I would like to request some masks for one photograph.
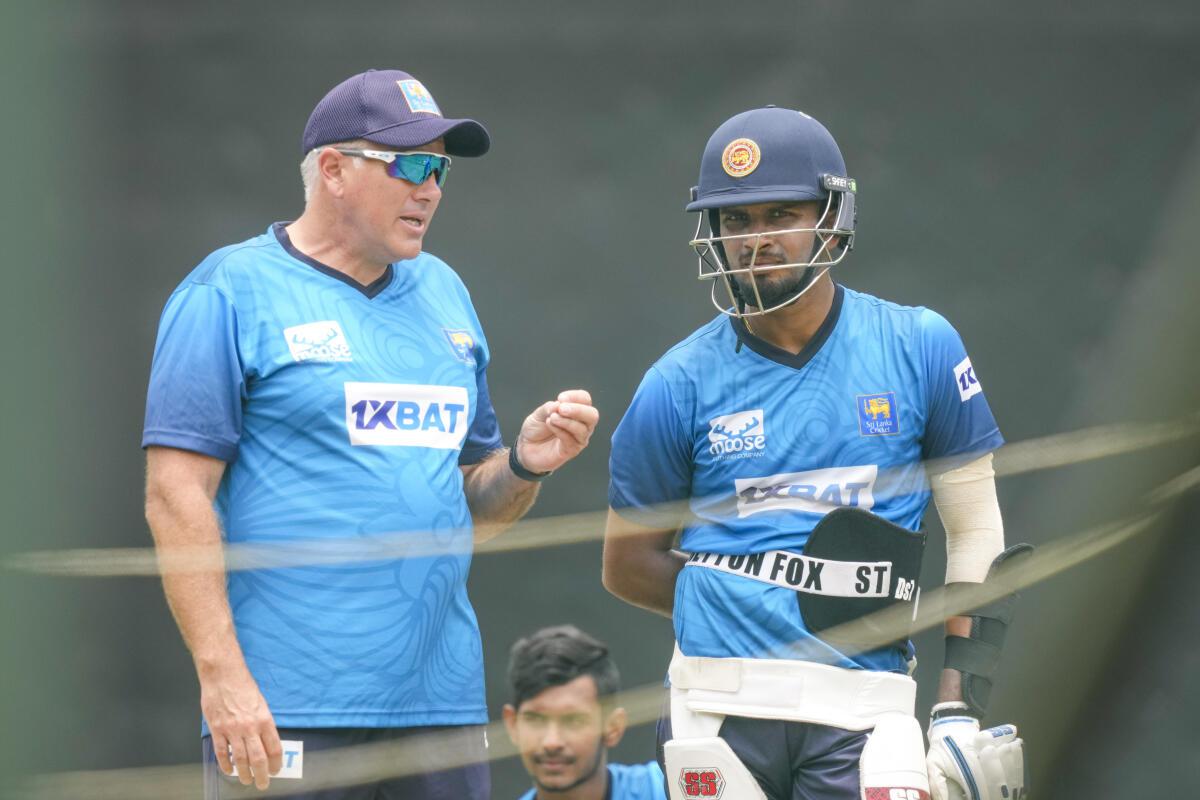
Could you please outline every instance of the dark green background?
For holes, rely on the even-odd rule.
[[[867,2],[339,3],[11,0],[0,9],[3,297],[4,554],[33,549],[145,545],[139,444],[145,383],[158,315],[167,294],[207,252],[300,213],[299,136],[312,105],[338,80],[370,66],[405,68],[426,82],[448,114],[474,116],[490,126],[495,148],[484,160],[459,162],[426,244],[466,279],[495,354],[489,377],[502,426],[511,438],[527,411],[567,386],[591,388],[603,419],[591,450],[547,484],[536,515],[604,508],[608,439],[647,364],[711,315],[686,244],[695,222],[681,211],[707,135],[732,113],[767,103],[805,109],[834,132],[860,188],[859,246],[837,275],[848,286],[941,311],[960,329],[1003,431],[1011,442],[1104,422],[1167,419],[1198,407],[1196,254],[1200,249],[1200,15],[1194,2]],[[1196,785],[1200,594],[1195,585],[1197,502],[1192,494],[1156,532],[1026,593],[1010,643],[992,717],[1021,724],[1041,798],[1165,797]],[[145,579],[49,579],[1,571],[0,766],[6,774],[177,763],[197,758],[197,687],[156,581]],[[544,624],[572,621],[613,644],[629,687],[660,680],[671,646],[669,624],[611,598],[600,588],[598,543],[477,559],[470,585],[484,635],[493,716],[503,702],[505,653],[513,638]],[[1001,481],[1009,541],[1047,542],[1130,509],[1138,493],[1196,462],[1195,440],[1149,453]],[[941,653],[938,635],[920,636],[923,715]],[[514,760],[495,766],[496,798],[513,797],[526,781]],[[653,730],[633,729],[616,758],[648,760]],[[944,562],[934,513],[926,583],[938,582]]]

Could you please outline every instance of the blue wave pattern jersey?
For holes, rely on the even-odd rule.
[[[660,528],[677,528],[682,515],[655,506],[686,500],[694,518],[682,531],[682,550],[735,555],[782,549],[800,551],[822,516],[838,506],[858,506],[910,530],[918,530],[931,494],[921,460],[939,458],[968,461],[1004,443],[958,334],[944,318],[929,309],[904,307],[838,286],[829,315],[803,353],[790,354],[749,334],[743,322],[721,315],[673,348],[648,370],[612,440],[610,506],[633,522]],[[714,570],[692,567],[682,569],[675,589],[674,622],[679,649],[688,656],[794,658],[793,642],[802,645],[804,657],[848,668],[905,671],[905,650],[893,648],[847,657],[815,639],[803,625],[794,591]]]
[[[294,249],[281,222],[259,237],[219,250],[204,260],[170,296],[161,318],[150,381],[143,443],[190,450],[228,461],[215,504],[228,542],[322,544],[386,533],[431,531],[454,552],[418,558],[232,572],[227,582],[240,645],[279,727],[395,727],[486,723],[480,636],[466,592],[472,533],[459,465],[475,463],[503,444],[485,383],[489,351],[466,289],[448,265],[428,254],[390,266],[378,281],[365,287]]]
[[[652,761],[644,764],[629,765],[613,764],[608,765],[609,781],[604,800],[668,800],[665,790],[664,776],[662,770],[657,762]],[[531,789],[517,800],[537,800],[537,789]],[[546,798],[554,795],[546,794]]]

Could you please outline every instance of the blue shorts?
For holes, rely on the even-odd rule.
[[[276,778],[271,781],[271,791],[288,790],[287,795],[271,795],[296,800],[404,800],[408,798],[427,800],[490,800],[491,785],[484,726],[381,728],[282,728],[278,730],[281,740],[303,740],[305,754],[323,750],[405,739],[431,733],[454,736],[457,740],[451,747],[453,752],[466,754],[478,760],[464,767],[349,787],[317,790],[306,788],[307,778],[313,778],[306,763],[305,778],[295,779]],[[204,774],[205,800],[232,800],[236,798],[260,798],[264,795],[252,786],[243,786],[237,778],[223,774],[217,763],[210,735],[202,739]]]
[[[770,800],[861,800],[859,767],[862,751],[869,733],[809,723],[759,719],[727,716],[718,734],[746,766]],[[663,715],[658,724],[658,760],[669,783],[674,778],[666,772],[662,746],[671,738],[669,715]]]

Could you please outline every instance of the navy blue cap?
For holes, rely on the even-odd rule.
[[[717,129],[707,143],[702,159],[699,181],[686,211],[697,211],[728,206],[780,201],[823,200],[829,195],[823,183],[823,175],[846,177],[846,168],[841,152],[829,131],[817,120],[799,111],[769,106],[743,112],[729,119]]]
[[[404,149],[418,147],[443,137],[447,155],[470,157],[484,155],[490,147],[490,137],[486,129],[474,119],[445,119],[433,97],[420,81],[400,70],[369,70],[352,77],[335,86],[315,107],[306,125],[302,139],[302,153],[306,154],[315,148],[332,143],[363,139],[380,145]]]

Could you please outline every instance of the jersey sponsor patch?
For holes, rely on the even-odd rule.
[[[477,363],[474,353],[475,344],[473,336],[470,331],[457,329],[450,329],[442,328],[452,351],[458,359],[473,366]]]
[[[460,386],[346,382],[344,386],[346,422],[351,444],[357,446],[403,446],[442,449],[460,449],[468,431],[468,394],[466,388]]]
[[[973,396],[982,392],[982,388],[974,373],[970,359],[967,357],[954,367],[954,372],[961,401],[965,402]]]
[[[432,96],[419,80],[413,79],[396,81],[411,111],[415,113],[429,113],[441,116],[440,110]]]
[[[303,779],[303,752],[304,744],[302,740],[281,740],[283,752],[283,765],[280,771],[271,776],[272,778]],[[232,774],[235,778],[238,774],[237,764],[233,763]],[[232,762],[232,750],[231,752],[231,764]]]
[[[857,396],[858,417],[861,436],[893,435],[899,432],[898,417],[894,392]]]
[[[284,328],[283,333],[293,360],[297,362],[308,361],[325,361],[348,362],[353,360],[350,348],[340,324],[332,319]]]
[[[765,415],[763,409],[754,409],[720,416],[710,419],[710,429],[708,433],[709,451],[715,460],[755,457],[761,456],[765,447]]]
[[[874,504],[873,490],[878,474],[878,465],[861,465],[848,467],[830,468],[735,480],[738,514],[739,519],[766,511],[801,511],[824,515],[836,508],[844,506],[870,510]]]

